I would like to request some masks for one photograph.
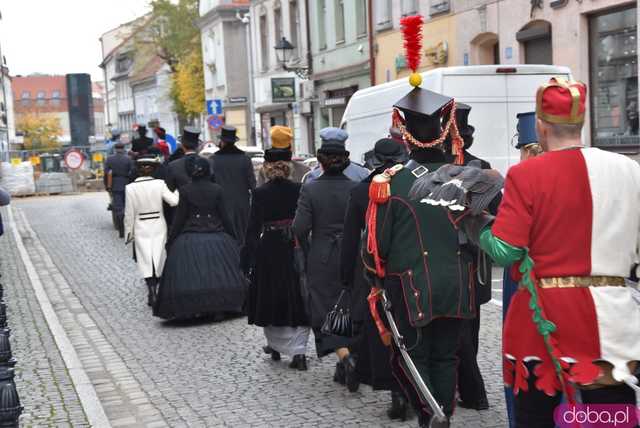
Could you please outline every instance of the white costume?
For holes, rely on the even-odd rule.
[[[172,206],[177,206],[179,199],[178,191],[171,192],[163,180],[146,177],[140,177],[126,186],[125,223],[125,234],[127,241],[134,240],[136,258],[138,267],[144,278],[156,276],[161,276],[166,258],[165,246],[167,238],[167,224],[163,212],[163,201]]]

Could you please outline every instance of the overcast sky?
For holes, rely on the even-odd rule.
[[[103,80],[102,70],[97,66],[102,61],[99,37],[107,31],[146,13],[149,9],[149,0],[0,0],[0,12],[2,16],[0,23],[0,46],[7,62],[11,75],[24,75],[36,72],[51,74],[82,73],[90,73],[93,80]]]

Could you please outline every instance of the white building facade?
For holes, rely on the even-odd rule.
[[[313,97],[313,82],[300,77],[295,73],[284,69],[283,64],[279,61],[275,46],[283,37],[294,46],[286,65],[288,68],[309,69],[309,58],[306,2],[302,0],[259,0],[251,2],[251,25],[254,79],[255,85],[256,136],[260,145],[266,148],[271,146],[269,131],[273,125],[283,125],[291,127],[294,132],[294,152],[298,154],[306,154],[315,152],[314,139],[314,121],[311,101]]]

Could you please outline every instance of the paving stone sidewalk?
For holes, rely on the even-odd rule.
[[[404,423],[394,423],[387,419],[388,393],[374,392],[363,386],[358,393],[352,394],[331,381],[335,359],[311,357],[309,372],[295,372],[287,368],[287,360],[275,364],[260,352],[264,341],[261,330],[246,324],[246,317],[217,323],[206,321],[183,323],[166,323],[152,317],[145,303],[145,287],[131,258],[130,248],[125,248],[110,224],[106,194],[87,194],[76,196],[63,196],[22,200],[14,204],[26,216],[43,248],[88,316],[85,328],[96,329],[124,364],[113,367],[104,364],[104,377],[111,378],[120,370],[131,373],[133,382],[141,387],[140,401],[148,400],[148,411],[158,411],[162,419],[145,426],[207,426],[334,426],[401,427],[418,426],[415,418]],[[499,359],[501,312],[495,305],[484,305],[480,361],[493,408],[484,412],[459,409],[455,416],[453,427],[506,427]],[[313,356],[311,340],[308,354]]]
[[[9,228],[7,212],[4,208],[2,214],[5,224],[5,233],[0,239],[0,265],[1,279],[7,304],[8,322],[12,332],[10,340],[14,357],[17,361],[15,382],[24,410],[20,422],[22,427],[42,427],[46,426],[67,427],[71,426],[76,427],[89,426],[80,402],[66,368],[43,315],[31,286],[24,266],[19,256],[15,241]]]

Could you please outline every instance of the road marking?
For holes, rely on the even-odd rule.
[[[43,286],[42,282],[27,251],[16,224],[12,207],[8,206],[8,214],[10,226],[17,245],[18,252],[24,265],[36,298],[66,366],[88,421],[92,427],[101,428],[111,427],[110,423],[94,388],[82,364],[78,355],[60,321]],[[23,218],[25,225],[27,220]]]
[[[499,307],[501,307],[503,306],[502,302],[494,298],[493,298],[489,301],[493,304]]]

